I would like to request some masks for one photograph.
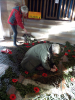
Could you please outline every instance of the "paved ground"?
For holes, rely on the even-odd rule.
[[[17,66],[17,64],[14,64],[11,60],[10,61],[7,54],[1,53],[1,50],[2,50],[9,47],[9,46],[13,46],[13,44],[12,41],[7,39],[6,40],[0,42],[0,64],[3,64],[12,67],[14,73],[15,72],[17,74],[18,77],[20,75],[20,73]],[[16,91],[15,87],[12,86],[9,84],[9,79],[5,79],[5,82],[7,82],[8,84],[7,84],[7,94],[12,94],[12,93],[15,93]],[[21,80],[21,79],[19,81]],[[2,45],[3,45],[3,46]],[[8,82],[7,81],[8,81]],[[11,90],[10,90],[11,89]]]
[[[18,74],[17,75],[21,74],[20,73],[18,70],[17,65],[15,65],[10,59],[9,61],[8,55],[0,52],[0,64],[4,64],[12,67],[14,72]],[[0,51],[8,47],[5,46],[0,46]],[[17,69],[17,72],[16,71]]]

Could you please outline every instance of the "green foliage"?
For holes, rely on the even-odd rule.
[[[10,60],[15,63],[15,61],[12,55],[8,55],[9,59]]]
[[[6,86],[5,82],[2,82],[2,86],[3,85],[1,89],[0,90],[0,100],[10,100],[8,95],[6,93],[7,86]]]
[[[10,67],[6,70],[5,74],[1,77],[1,80],[4,80],[4,78],[18,78],[18,76],[14,73],[12,72],[12,68]]]
[[[6,71],[6,72],[1,78],[2,84],[3,86],[0,90],[0,94],[1,98],[0,99],[3,100],[9,100],[9,97],[6,93],[7,86],[6,85],[4,81],[3,82],[4,78],[10,78],[9,83],[14,86],[15,86],[16,90],[18,90],[20,93],[22,97],[26,97],[24,96],[28,93],[34,93],[34,89],[32,89],[36,86],[29,84],[26,85],[26,86],[22,84],[17,82],[15,83],[12,82],[13,77],[14,78],[18,78],[18,76],[14,73],[12,72],[12,68],[10,66]]]
[[[12,72],[12,68],[10,67],[6,70],[5,74],[1,77],[2,87],[0,90],[0,99],[3,100],[9,100],[9,94],[8,96],[6,92],[7,88],[7,87],[4,81],[4,78],[10,78],[10,80],[13,78],[18,78],[18,76],[14,73]],[[9,81],[9,83],[10,83],[10,82]]]
[[[75,56],[75,52],[74,49],[75,51],[75,46],[70,44],[68,41],[65,43],[66,44],[61,46],[64,47],[64,52],[59,52],[61,53],[57,56],[59,57],[54,57],[54,59],[57,67],[60,60],[62,61],[61,57],[63,57],[66,51],[67,54],[68,52],[68,55],[66,57],[68,58],[68,62],[62,62],[62,64],[66,67],[64,68],[69,68],[73,66],[75,66],[75,57],[73,57],[72,58],[73,54]],[[70,52],[67,51],[70,50]]]
[[[17,82],[18,83],[13,83],[12,80],[14,78],[18,78],[18,77],[14,72],[13,74],[12,69],[13,68],[9,67],[5,74],[6,75],[4,75],[1,77],[1,81],[5,79],[3,78],[10,78],[10,82],[9,83],[15,86],[17,91],[19,91],[22,97],[26,97],[24,96],[29,93],[34,93],[34,89],[33,91],[34,85],[29,84],[25,86],[25,85],[22,84]],[[55,62],[56,66],[58,66],[60,59],[62,61],[61,57],[63,57],[66,51],[68,53],[67,58],[68,58],[68,62],[62,62],[62,64],[66,67],[64,68],[69,68],[73,66],[75,66],[75,58],[71,56],[75,55],[75,50],[74,52],[75,48],[75,44],[74,46],[72,45],[67,41],[65,44],[66,45],[62,45],[64,49],[64,52],[59,52],[61,53],[57,56],[59,57],[55,57],[53,58]],[[15,48],[15,53],[12,55],[8,55],[10,60],[14,62],[14,63],[18,63],[19,61],[19,65],[20,63],[23,58],[25,54],[29,48],[26,48],[24,43],[22,46]],[[3,86],[0,91],[1,98],[0,99],[3,100],[9,100],[9,96],[7,96],[6,92],[6,88],[7,88],[4,82],[3,84],[2,82]],[[57,78],[55,75],[54,80],[52,76],[49,80],[49,78],[42,78],[42,76],[39,80],[38,78],[38,81],[42,80],[40,81],[45,81],[45,84],[47,80],[48,82],[52,81],[50,82],[57,81],[58,78],[59,82],[63,81],[62,80],[62,75],[60,75],[60,79],[58,75]],[[18,66],[21,73],[25,78],[30,77],[30,78],[36,73],[38,73],[38,71],[36,71],[33,73],[25,74],[23,69],[22,69],[20,65],[19,66]],[[72,77],[72,74],[70,73],[67,75],[66,76],[63,72],[63,78],[67,80],[67,82],[69,82],[71,77]],[[35,42],[34,42],[36,46],[37,44],[36,40]],[[71,52],[68,52],[68,50],[71,50]]]
[[[25,69],[24,71],[20,65],[19,67],[21,75],[23,75],[25,78],[30,77],[30,79],[33,75],[38,73],[38,71],[35,71],[32,73],[25,74]]]
[[[17,82],[18,83],[11,83],[14,87],[15,85],[16,90],[19,91],[21,96],[24,97],[25,97],[26,94],[30,93],[34,93],[34,88],[35,86],[31,84],[27,84],[26,86],[22,84]]]

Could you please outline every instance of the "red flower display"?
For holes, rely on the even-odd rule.
[[[4,49],[0,51],[3,53],[13,54],[11,53],[13,52],[9,49]]]
[[[74,51],[75,51],[75,50],[74,49]]]
[[[26,43],[26,45],[29,45],[29,43]]]
[[[25,74],[28,74],[30,72],[26,71],[25,70]]]
[[[16,99],[16,95],[15,94],[11,94],[10,96],[10,100],[15,100]]]
[[[29,43],[24,43],[25,45],[29,45]]]
[[[71,57],[75,57],[74,55]]]
[[[31,44],[34,45],[34,43]]]
[[[12,52],[10,51],[7,53],[12,54]]]
[[[12,82],[16,83],[18,80],[16,79],[12,79]]]
[[[26,44],[25,42],[24,44]]]
[[[58,70],[56,67],[56,72]]]
[[[36,93],[37,93],[41,90],[37,87],[34,87],[35,94]]]
[[[26,48],[30,48],[30,46],[26,46]]]
[[[45,43],[46,43],[46,41],[42,41]]]
[[[39,40],[38,43],[40,43]]]
[[[71,81],[74,82],[75,82],[75,78],[71,78]]]
[[[69,54],[65,53],[66,56]]]
[[[65,47],[66,47],[66,46],[65,45]]]
[[[47,74],[45,73],[42,74],[43,77],[47,77]]]
[[[71,50],[68,50],[68,52],[71,52]]]

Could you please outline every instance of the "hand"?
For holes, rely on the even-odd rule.
[[[53,67],[53,68],[57,70],[56,71],[58,70],[55,64]]]
[[[52,68],[51,69],[50,71],[55,72],[56,72],[56,69]]]
[[[27,32],[27,31],[24,27],[23,31],[24,30],[26,34]]]
[[[53,68],[56,69],[57,69],[56,65],[54,65]]]

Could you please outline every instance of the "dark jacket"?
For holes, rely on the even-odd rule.
[[[13,8],[10,14],[7,22],[12,25],[17,25],[18,24],[23,30],[24,28],[24,26],[21,19],[22,18],[21,7],[19,6],[17,6]]]
[[[21,63],[22,68],[25,69],[30,72],[33,72],[38,65],[42,64],[42,65],[45,69],[50,70],[50,67],[48,63],[48,59],[51,59],[52,55],[53,54],[49,52],[51,51],[49,50],[51,46],[51,44],[49,43],[41,43],[43,44],[39,44],[34,46],[27,51]],[[51,62],[53,64],[54,64],[52,60]]]

